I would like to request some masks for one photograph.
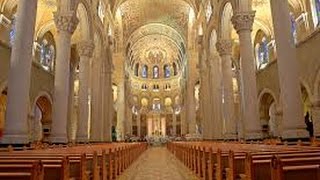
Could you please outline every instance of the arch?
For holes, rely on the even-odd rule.
[[[310,98],[314,97],[313,96],[313,94],[310,87],[306,81],[302,79],[300,79],[300,82],[301,86],[305,88],[307,93]]]
[[[3,81],[5,82],[0,83],[0,92],[4,91],[7,87],[7,81]]]
[[[231,35],[233,27],[232,24],[231,19],[233,15],[233,9],[232,5],[230,1],[225,1],[225,3],[221,5],[222,9],[220,11],[220,30],[219,28],[220,33],[219,33],[221,38],[224,39],[231,39]]]
[[[82,0],[79,4],[77,8],[77,15],[79,19],[79,24],[77,28],[78,30],[79,28],[80,33],[83,38],[82,40],[88,40],[88,41],[92,39],[93,37],[93,29],[92,31],[93,26],[92,22],[93,22],[91,14],[89,8],[90,10],[90,5],[85,1]]]
[[[39,38],[43,37],[45,33],[46,33],[56,28],[55,24],[53,19],[49,21],[42,25],[37,32],[34,40],[36,41]]]
[[[310,114],[311,108],[312,95],[310,89],[308,85],[305,81],[300,81],[301,87],[301,91],[303,107],[303,110],[304,116],[308,111]]]
[[[278,99],[275,97],[277,97],[273,91],[268,88],[264,88],[260,93],[258,97],[258,100],[259,104],[260,104],[262,97],[264,94],[270,94],[275,101],[275,102],[278,106],[279,102]]]
[[[0,137],[2,137],[2,134],[4,129],[6,117],[7,101],[7,94],[6,89],[0,89],[1,90],[0,93]]]
[[[50,134],[52,121],[52,99],[48,92],[41,92],[35,99],[35,100],[32,107],[32,111],[33,117],[30,123],[29,130],[30,134],[32,134],[32,140],[35,141],[39,141],[48,142]]]
[[[312,91],[314,96],[313,97],[313,98],[318,99],[320,99],[320,68],[319,68],[316,73],[316,75],[315,79],[313,83],[313,91]]]
[[[279,123],[280,122],[276,122],[276,112],[277,102],[275,97],[272,91],[268,89],[265,89],[260,93],[259,98],[259,108],[260,120],[262,125],[262,129],[263,137],[266,138],[273,137],[278,135],[277,131]]]

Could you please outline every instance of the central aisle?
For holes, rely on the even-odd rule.
[[[122,180],[198,180],[198,178],[178,160],[164,147],[151,147],[139,157],[136,162],[133,163],[123,174],[119,179]]]

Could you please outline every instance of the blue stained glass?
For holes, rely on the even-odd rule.
[[[315,0],[316,11],[316,15],[317,15],[318,22],[317,26],[319,26],[320,24],[320,0]]]
[[[291,32],[293,36],[294,40],[294,43],[297,43],[297,26],[294,15],[291,11],[290,13],[291,27]]]
[[[147,78],[148,74],[148,68],[145,64],[142,68],[142,76],[143,78]]]
[[[165,65],[164,68],[165,74],[165,78],[171,77],[170,76],[170,67],[167,65]]]
[[[263,38],[261,43],[260,44],[258,51],[258,55],[259,65],[258,69],[261,69],[261,66],[267,63],[268,63],[269,59],[269,54],[268,43],[266,38]]]
[[[16,19],[14,14],[11,24],[11,28],[9,33],[9,37],[10,45],[13,46],[16,32]]]

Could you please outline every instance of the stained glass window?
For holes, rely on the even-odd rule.
[[[142,68],[142,73],[141,71],[142,75],[143,78],[147,78],[148,76],[148,69],[147,65],[143,65]]]
[[[268,42],[266,38],[264,37],[263,37],[261,42],[258,44],[257,49],[258,68],[259,69],[261,69],[265,67],[265,66],[269,61],[269,55]]]
[[[154,79],[159,78],[159,67],[158,66],[154,66],[153,69],[153,77]]]
[[[320,0],[315,0],[316,15],[318,20],[317,25],[318,27],[320,24]]]
[[[14,15],[11,22],[11,28],[9,33],[9,37],[10,45],[13,46],[16,33],[16,15]]]
[[[135,66],[134,72],[135,76],[138,76],[139,72],[139,64],[138,62]]]
[[[53,62],[55,58],[55,49],[53,45],[49,43],[48,42],[45,38],[40,45],[40,62],[44,69],[47,70],[53,70]]]
[[[173,73],[175,77],[177,74],[177,67],[176,63],[173,63]]]
[[[291,32],[293,36],[294,42],[296,45],[297,41],[297,26],[295,18],[293,13],[291,11],[290,13],[291,27]]]
[[[165,78],[169,78],[170,76],[170,66],[169,65],[165,65],[164,68],[164,72]]]

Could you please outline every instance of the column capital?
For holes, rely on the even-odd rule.
[[[227,40],[221,39],[217,42],[216,46],[218,53],[219,51],[220,56],[229,55],[233,54],[232,53],[232,42],[231,40]]]
[[[235,29],[238,33],[243,30],[247,30],[252,31],[252,28],[254,20],[255,15],[255,11],[252,11],[248,12],[239,12],[235,13],[231,19],[232,22]]]
[[[70,13],[63,13],[55,12],[54,15],[54,21],[56,26],[58,30],[58,31],[62,31],[67,32],[71,34],[73,34],[76,29],[79,22],[79,19],[77,18],[75,13],[71,11]]]
[[[93,55],[94,49],[95,47],[93,43],[89,41],[84,41],[79,43],[77,49],[80,57],[81,56],[85,56],[91,58]]]

